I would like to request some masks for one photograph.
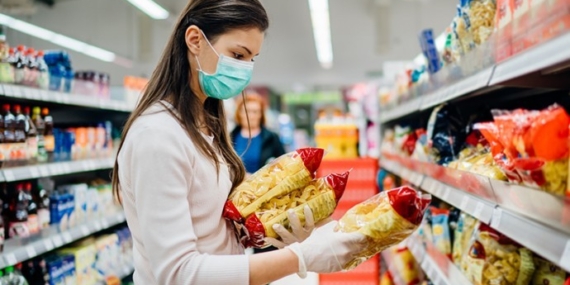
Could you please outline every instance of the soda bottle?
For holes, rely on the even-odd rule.
[[[25,129],[26,137],[26,143],[29,163],[35,163],[37,159],[38,149],[38,137],[37,139],[38,134],[35,125],[30,116],[30,107],[25,106],[24,109],[24,114],[26,121],[26,131]]]
[[[49,191],[42,187],[40,185],[32,191],[35,202],[37,206],[37,212],[39,221],[39,225],[40,229],[48,228],[50,224],[51,219],[50,214],[50,204]]]
[[[33,110],[32,120],[37,132],[37,143],[38,147],[37,152],[37,162],[47,162],[48,158],[45,146],[45,139],[44,135],[45,129],[45,123],[41,115],[41,111],[40,107],[34,107]]]
[[[53,157],[55,148],[55,140],[53,132],[53,119],[51,115],[49,113],[49,109],[47,108],[43,108],[42,110],[42,114],[45,125],[44,135],[45,143],[45,149],[47,153],[48,157],[48,161],[53,161]]]
[[[24,189],[28,205],[27,209],[28,213],[28,227],[30,234],[34,234],[39,233],[40,229],[40,224],[38,214],[38,205],[35,200],[32,193],[32,183],[28,182],[27,182]]]
[[[15,116],[11,113],[9,104],[5,104],[3,105],[4,115],[4,141],[7,143],[11,143],[15,142],[15,129],[16,125]]]
[[[28,200],[24,191],[24,185],[20,183],[16,185],[16,189],[12,191],[11,199],[9,207],[9,212],[10,216],[9,221],[9,238],[18,237],[27,237],[30,235],[28,227]]]
[[[20,44],[15,52],[15,61],[14,82],[17,84],[24,84],[27,77],[28,72],[28,68],[25,54],[26,50],[25,46],[21,45]]]
[[[36,59],[38,71],[37,86],[41,89],[48,89],[49,87],[49,70],[47,65],[44,59],[44,52],[40,50],[37,54]]]
[[[37,87],[38,71],[38,66],[36,60],[36,53],[34,49],[33,48],[29,48],[26,52],[26,60],[27,70],[28,70],[25,84],[32,87]]]
[[[26,126],[27,121],[25,116],[21,111],[21,106],[19,105],[14,105],[15,122],[15,141],[18,143],[25,143],[26,141]]]

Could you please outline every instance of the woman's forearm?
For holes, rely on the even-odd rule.
[[[297,273],[299,269],[298,260],[297,256],[289,249],[282,249],[280,250],[272,251],[259,254],[251,255],[249,259],[249,263],[250,285],[263,285],[277,280],[289,275]]]

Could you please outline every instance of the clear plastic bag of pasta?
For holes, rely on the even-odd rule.
[[[313,179],[314,175],[320,164],[324,154],[324,150],[319,148],[304,148],[282,155],[248,177],[238,186],[231,193],[224,209],[223,217],[236,222],[241,222],[250,215],[260,209],[263,204],[273,198],[290,192],[294,190],[307,185]]]
[[[308,206],[312,212],[313,216],[313,222],[318,223],[330,217],[333,213],[337,205],[345,190],[349,175],[349,171],[341,174],[330,174],[312,181],[307,185],[294,190],[293,191],[274,198],[262,204],[259,210],[247,217],[244,223],[240,238],[242,244],[248,247],[262,248],[268,246],[264,241],[266,237],[280,239],[279,235],[274,231],[273,225],[280,224],[290,231],[290,225],[287,211],[291,210],[298,216],[303,227],[305,223],[304,207]]]
[[[425,211],[431,201],[431,196],[428,194],[422,194],[418,191],[408,186],[404,186],[397,188],[385,191],[351,208],[339,221],[337,230],[344,232],[358,232],[364,235],[367,241],[365,246],[360,253],[355,256],[352,260],[343,266],[346,271],[354,268],[371,257],[387,248],[400,242],[413,233],[421,223]]]

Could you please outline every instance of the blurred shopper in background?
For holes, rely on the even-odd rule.
[[[235,150],[242,160],[245,166],[247,173],[251,174],[258,170],[273,159],[283,155],[285,151],[278,135],[265,127],[266,119],[265,120],[266,105],[263,99],[257,95],[248,95],[237,103],[236,116],[235,121],[237,125],[231,133],[231,137]]]

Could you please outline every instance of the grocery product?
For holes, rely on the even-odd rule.
[[[248,217],[245,221],[245,226],[248,234],[242,237],[242,243],[258,247],[265,247],[264,237],[279,238],[279,235],[274,231],[273,226],[277,224],[281,224],[286,228],[290,228],[288,215],[287,211],[294,211],[303,224],[305,222],[304,207],[308,206],[311,210],[313,214],[314,223],[317,223],[331,216],[344,192],[348,178],[350,172],[346,172],[341,174],[331,174],[321,178],[312,181],[305,186],[296,189],[291,192],[275,197],[261,205],[260,209]]]
[[[470,4],[469,14],[472,33],[475,44],[479,45],[485,42],[491,35],[493,33],[494,27],[495,14],[496,10],[495,2],[491,0],[472,0]]]
[[[563,285],[565,280],[566,274],[561,268],[542,258],[534,256],[534,261],[536,270],[535,271],[530,284],[533,285],[542,285],[546,284],[551,285]]]
[[[45,146],[45,138],[44,134],[45,130],[45,123],[41,115],[41,111],[40,107],[34,107],[33,110],[32,120],[36,130],[37,134],[37,162],[48,162],[48,157],[47,152]]]
[[[393,261],[396,269],[400,274],[403,283],[408,285],[412,285],[420,283],[421,276],[420,269],[410,250],[406,247],[401,247],[396,249]]]
[[[493,284],[510,285],[529,284],[535,269],[532,253],[528,249],[518,246],[511,240],[482,223],[463,261],[462,268],[468,279],[472,281],[474,285],[489,285]]]
[[[507,175],[509,180],[516,183],[522,183],[532,187],[536,187],[557,195],[564,195],[567,187],[568,175],[568,146],[570,118],[564,109],[556,104],[540,111],[533,111],[520,109],[512,111],[493,110],[494,121],[475,125],[490,143],[494,159]]]
[[[309,183],[320,164],[324,153],[323,149],[315,148],[304,148],[281,156],[251,175],[234,190],[230,195],[225,207],[223,216],[229,219],[238,221],[259,210],[262,205],[275,197],[288,193]]]
[[[462,150],[461,151],[457,159],[449,163],[450,168],[467,171],[485,176],[497,180],[507,181],[507,177],[501,169],[496,163],[490,151],[480,144],[474,147],[468,147]]]
[[[449,219],[450,211],[445,209],[440,209],[435,207],[431,207],[432,226],[433,242],[438,250],[442,253],[451,257],[451,237],[449,225]]]
[[[352,261],[343,266],[346,269],[352,269],[372,256],[388,247],[401,241],[411,234],[418,226],[422,220],[425,211],[431,200],[431,196],[427,194],[422,194],[412,188],[407,186],[385,191],[351,208],[340,220],[338,226],[338,230],[344,232],[358,232],[363,234],[367,239],[367,245]]]
[[[14,188],[10,189],[9,196],[10,201],[9,206],[9,214],[8,212],[9,220],[9,238],[18,237],[28,237],[30,233],[28,226],[28,200],[26,195],[24,192],[24,185],[20,183]]]
[[[478,226],[479,221],[473,217],[465,213],[461,213],[455,230],[452,253],[452,259],[454,263],[458,266],[462,265],[462,260],[465,254],[468,250],[469,244],[475,230]]]
[[[462,145],[466,138],[465,123],[458,110],[450,105],[444,104],[434,108],[428,121],[427,132],[427,136],[429,148],[429,153],[431,160],[439,164],[446,165],[458,156]]]

